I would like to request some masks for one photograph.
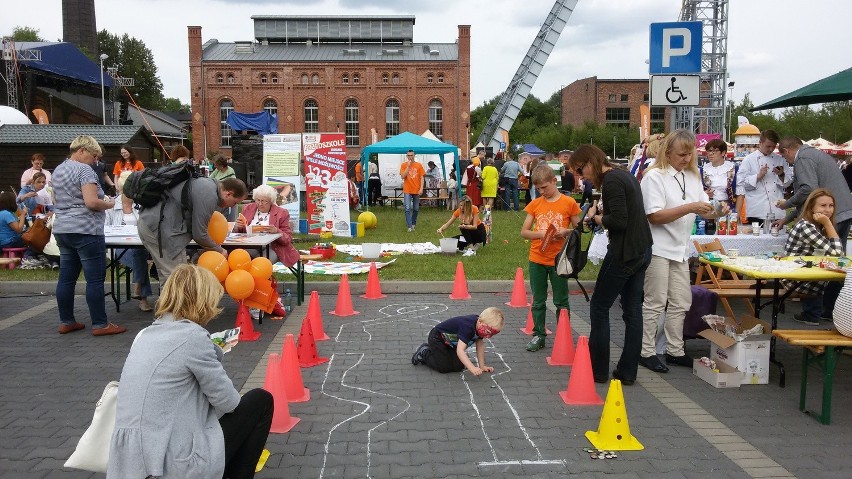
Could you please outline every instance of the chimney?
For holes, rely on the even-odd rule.
[[[201,140],[206,137],[206,132],[204,128],[204,119],[203,115],[204,107],[204,101],[202,59],[203,52],[201,38],[201,26],[188,26],[189,66],[190,88],[191,95],[190,102],[192,113],[192,127],[195,134],[196,144],[193,150],[193,155],[196,161],[200,161],[204,158],[205,150],[202,146],[204,144]]]

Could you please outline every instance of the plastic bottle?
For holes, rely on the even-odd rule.
[[[767,234],[771,234],[771,228],[772,222],[773,224],[775,220],[775,216],[774,213],[770,210],[768,214],[764,223],[764,233]]]
[[[292,296],[291,292],[288,287],[285,292],[285,296],[284,305],[285,312],[290,313],[292,310]]]
[[[698,217],[697,225],[696,230],[696,235],[705,235],[706,233],[706,222],[704,218],[700,217]]]

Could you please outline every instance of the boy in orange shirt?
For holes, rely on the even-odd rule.
[[[415,230],[419,210],[420,196],[422,195],[424,184],[425,171],[423,167],[419,162],[415,161],[415,154],[413,150],[408,150],[406,155],[407,159],[400,167],[400,175],[403,180],[403,202],[408,231],[411,232]]]
[[[555,259],[571,229],[579,224],[581,210],[574,199],[561,193],[558,189],[555,173],[549,165],[541,164],[531,172],[531,182],[538,190],[540,196],[528,204],[525,208],[527,215],[522,227],[521,236],[531,241],[529,256],[529,271],[530,285],[533,293],[532,314],[534,323],[533,337],[526,347],[527,351],[538,351],[544,347],[546,334],[545,324],[546,314],[547,284],[549,279],[553,293],[553,300],[558,318],[561,309],[570,310],[569,306],[567,280],[557,275],[554,267]]]

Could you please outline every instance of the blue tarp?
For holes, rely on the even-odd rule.
[[[537,147],[536,145],[532,144],[523,144],[522,147],[524,152],[528,153],[532,155],[544,155],[546,152]]]
[[[94,62],[90,59],[72,43],[62,42],[15,42],[15,50],[35,49],[41,52],[41,61],[27,60],[19,61],[19,64],[32,69],[40,70],[98,85],[101,85],[101,72],[99,63]],[[110,89],[113,85],[113,79],[104,71],[103,76],[104,86]]]
[[[226,122],[232,129],[240,131],[243,130],[253,130],[262,135],[278,133],[277,115],[273,115],[266,111],[255,113],[239,113],[231,111],[227,117]]]

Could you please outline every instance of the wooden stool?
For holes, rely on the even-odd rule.
[[[2,257],[4,258],[13,259],[7,265],[8,269],[14,269],[16,265],[23,257],[27,249],[26,247],[9,247],[5,248],[2,248]]]

